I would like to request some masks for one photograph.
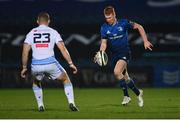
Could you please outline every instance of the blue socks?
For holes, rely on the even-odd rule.
[[[128,87],[138,96],[140,93],[139,89],[137,88],[133,80],[131,79],[124,81],[126,80],[122,79],[120,80],[119,81],[120,86],[123,90],[124,96],[128,96],[129,97],[128,91]]]
[[[140,93],[139,89],[136,87],[134,82],[131,78],[130,80],[126,81],[127,86],[131,89],[132,89],[133,92],[138,96]]]
[[[120,87],[123,89],[124,96],[128,96],[129,97],[127,84],[126,83],[124,79],[123,79],[119,80]]]

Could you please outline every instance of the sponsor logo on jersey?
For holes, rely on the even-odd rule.
[[[50,46],[47,44],[36,44],[36,46],[35,44],[36,48],[46,48]]]
[[[113,34],[113,36],[117,36],[117,34]]]

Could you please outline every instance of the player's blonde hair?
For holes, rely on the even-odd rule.
[[[112,14],[115,15],[115,11],[113,6],[108,6],[104,8],[104,15],[108,15]]]
[[[41,21],[48,22],[50,19],[50,17],[48,13],[46,12],[42,12],[40,13],[39,13],[38,17],[38,21],[41,22]]]

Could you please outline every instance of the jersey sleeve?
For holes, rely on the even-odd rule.
[[[61,36],[56,30],[55,32],[55,43],[57,43],[63,41]]]
[[[100,31],[101,35],[101,39],[107,39],[107,36],[105,28],[102,26]]]
[[[26,36],[25,41],[24,39],[24,43],[26,43],[30,45],[32,45],[33,41],[32,37],[33,38],[32,32],[29,32]]]
[[[131,21],[126,19],[125,22],[127,30],[128,29],[133,29],[134,25],[134,22]]]

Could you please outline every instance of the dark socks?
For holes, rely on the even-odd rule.
[[[132,89],[133,92],[138,96],[140,93],[139,89],[136,87],[134,81],[131,79],[126,82],[126,83],[129,88]]]
[[[128,96],[129,97],[127,85],[124,79],[122,79],[120,80],[119,81],[120,86],[123,90],[124,96]]]

